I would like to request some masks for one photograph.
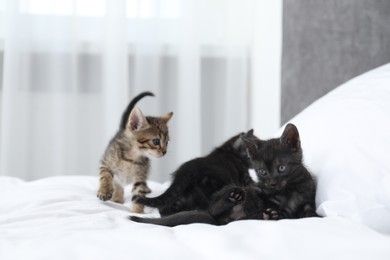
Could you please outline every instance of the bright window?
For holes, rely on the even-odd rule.
[[[19,3],[20,12],[25,14],[42,15],[66,16],[75,15],[85,17],[105,17],[107,5],[109,0],[20,0]],[[179,18],[181,14],[181,0],[126,0],[126,13],[128,18],[139,18],[143,19],[152,18],[164,18],[166,19]],[[6,9],[6,0],[0,0],[0,12],[4,12]],[[118,0],[110,0],[114,2]]]
[[[20,3],[20,12],[37,15],[53,15],[64,16],[71,15],[75,14],[81,16],[90,16],[94,17],[99,16],[104,16],[105,12],[105,0],[79,0],[75,1],[71,0],[21,0]]]

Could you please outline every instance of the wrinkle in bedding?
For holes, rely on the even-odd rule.
[[[53,178],[48,178],[33,182],[11,181],[6,177],[0,177],[0,259],[131,259],[139,258],[144,259],[277,259],[335,259],[335,254],[342,259],[387,259],[390,255],[390,237],[341,217],[312,218],[297,220],[265,221],[257,220],[249,220],[233,222],[225,226],[215,226],[203,224],[184,225],[172,228],[136,223],[128,220],[129,200],[123,205],[107,202],[102,202],[95,197],[97,181],[95,177],[85,176],[64,176]],[[164,191],[166,186],[151,181],[150,185],[156,193]],[[159,216],[156,211],[148,208],[148,216]]]

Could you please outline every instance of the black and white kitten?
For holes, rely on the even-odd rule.
[[[280,138],[276,138],[265,141],[252,139],[247,141],[247,151],[258,179],[258,187],[262,190],[265,199],[264,204],[266,208],[266,219],[299,218],[317,216],[315,202],[316,186],[313,178],[302,162],[302,151],[298,129],[292,124],[288,124]]]
[[[247,219],[263,219],[264,206],[261,197],[261,190],[255,185],[253,184],[246,187],[241,187],[232,185],[226,186],[217,192],[213,194],[207,210],[199,210],[183,211],[160,218],[144,218],[133,216],[129,218],[136,222],[153,224],[172,227],[179,225],[195,223],[203,223],[215,225],[224,225],[233,221]]]
[[[252,138],[253,134],[253,129],[246,133],[242,133],[231,138],[219,147],[214,149],[211,153],[204,157],[196,158],[189,161],[180,166],[173,174],[172,184],[164,193],[157,197],[152,198],[144,197],[139,197],[135,199],[136,203],[151,207],[158,208],[161,216],[164,216],[176,213],[180,211],[199,210],[204,210],[208,209],[212,195],[227,185],[245,186],[254,183],[248,172],[250,164],[247,154],[246,143],[243,138],[247,140]]]

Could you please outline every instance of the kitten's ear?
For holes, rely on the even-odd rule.
[[[254,136],[254,129],[250,129],[246,134],[248,136]]]
[[[248,132],[244,133],[241,134],[240,137],[244,143],[246,147],[253,147],[257,149],[261,148],[260,147],[260,144],[261,140],[257,137],[254,134],[254,129],[250,129]]]
[[[132,131],[139,131],[145,129],[149,127],[149,125],[145,117],[142,112],[139,108],[135,108],[131,111],[127,124],[127,128],[131,130]]]
[[[173,116],[173,112],[169,112],[171,113],[168,113],[160,118],[166,123],[168,123],[168,122],[171,118]]]
[[[300,148],[300,139],[298,130],[294,124],[288,123],[290,124],[287,124],[281,137],[280,140],[281,143],[287,146],[291,149],[295,151],[298,151]]]
[[[254,133],[253,135],[254,130],[252,129],[250,129],[250,130],[244,133],[241,133],[239,136],[240,138],[246,140],[245,138],[247,138],[254,137]]]

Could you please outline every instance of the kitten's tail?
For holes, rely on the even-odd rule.
[[[184,211],[171,215],[160,218],[145,218],[133,216],[130,216],[129,219],[136,222],[152,224],[164,226],[173,227],[178,225],[182,225],[194,223],[201,223],[208,224],[217,225],[217,223],[213,217],[205,211]]]
[[[146,96],[153,96],[155,95],[151,92],[142,92],[131,100],[131,101],[122,115],[122,117],[120,123],[120,129],[125,129],[127,124],[128,118],[136,103],[141,99]]]
[[[177,174],[173,180],[171,184],[165,192],[156,197],[138,197],[134,198],[135,202],[149,207],[158,208],[161,214],[161,209],[167,207],[168,205],[172,205],[179,200],[185,190],[189,187],[192,182],[196,182],[196,177],[201,178],[201,175],[193,176],[193,172],[187,170],[185,174]],[[167,212],[162,213],[165,215]],[[180,169],[177,171],[181,171]]]
[[[172,203],[178,198],[182,192],[183,188],[180,186],[174,184],[176,183],[173,183],[165,192],[160,195],[156,197],[146,197],[142,196],[140,197],[136,197],[133,199],[135,203],[141,204],[145,206],[161,209],[160,208],[167,206],[167,204]],[[187,187],[187,185],[183,184],[184,187]]]

